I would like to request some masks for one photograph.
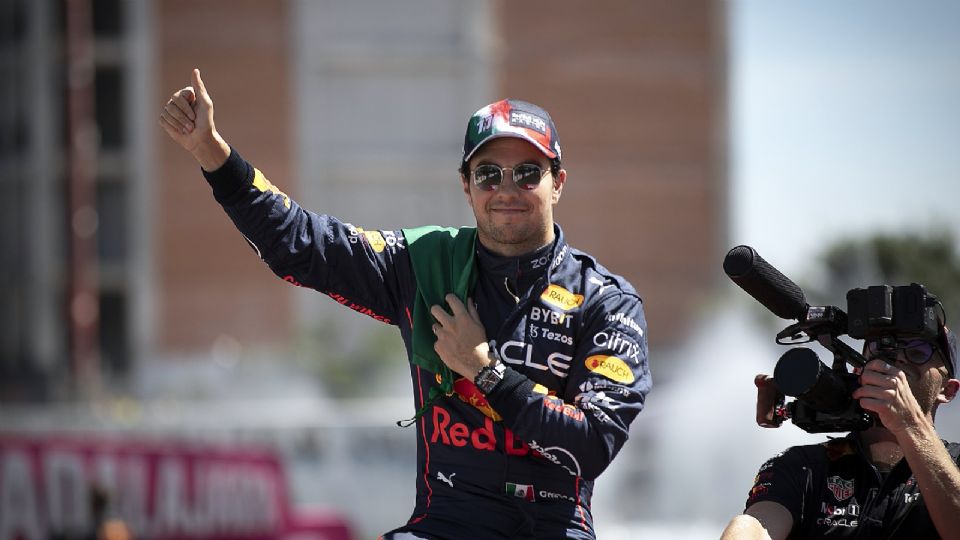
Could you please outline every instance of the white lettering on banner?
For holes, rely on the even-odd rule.
[[[126,455],[114,452],[97,453],[84,445],[47,448],[42,446],[23,448],[0,443],[0,539],[42,540],[57,532],[78,533],[89,527],[89,489],[95,482],[108,490],[112,505],[111,512],[124,520],[136,537],[173,536],[187,538],[210,536],[231,538],[243,536],[272,537],[282,529],[283,523],[278,472],[275,463],[262,458],[231,461],[231,455]]]
[[[149,491],[148,464],[143,456],[121,456],[105,455],[102,459],[115,462],[118,473],[117,483],[115,483],[117,496],[113,497],[118,515],[122,516],[132,531],[146,531],[148,526],[147,499]]]
[[[190,506],[187,500],[186,470],[182,461],[175,458],[164,458],[159,464],[157,480],[157,488],[156,511],[153,530],[154,536],[178,536],[194,528],[194,522]]]
[[[275,529],[281,518],[276,504],[271,494],[275,488],[271,478],[265,476],[263,471],[233,464],[221,464],[202,462],[196,464],[195,474],[197,499],[192,507],[188,503],[185,481],[185,464],[179,460],[168,460],[161,465],[155,496],[158,506],[152,529],[154,535],[180,533],[187,534],[248,534],[268,532]]]
[[[22,540],[43,540],[46,536],[41,527],[37,505],[39,501],[37,491],[31,477],[29,456],[24,452],[13,450],[0,455],[0,505],[0,539],[24,538]]]
[[[560,326],[569,329],[571,325],[571,315],[566,313],[559,313],[547,308],[543,308],[535,306],[531,310],[529,317],[531,321],[546,322],[556,326]]]
[[[52,532],[81,533],[90,528],[89,517],[89,493],[81,456],[73,452],[58,450],[46,454],[44,459],[46,500],[49,511],[48,526]]]
[[[558,377],[565,378],[568,376],[569,364],[573,357],[556,352],[551,354],[546,358],[545,363],[537,363],[532,359],[533,351],[533,347],[529,344],[518,341],[511,340],[504,343],[499,350],[501,357],[505,363],[515,365],[523,365],[535,369],[543,371],[549,371]]]
[[[640,347],[628,337],[615,330],[605,330],[596,333],[593,338],[594,345],[611,350],[615,355],[620,356],[626,355],[634,360],[635,364],[639,364]]]

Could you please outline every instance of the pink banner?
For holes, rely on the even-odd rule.
[[[291,509],[282,465],[273,452],[184,443],[110,440],[82,437],[25,437],[0,435],[0,540],[42,540],[55,537],[82,538],[96,528],[93,506],[98,494],[107,497],[106,517],[121,520],[134,538],[160,540],[267,540],[290,538],[301,540],[343,540],[351,538],[346,523],[336,515],[324,514],[322,519],[298,517]]]

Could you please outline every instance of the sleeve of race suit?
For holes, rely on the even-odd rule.
[[[802,516],[800,512],[802,506],[805,487],[808,483],[810,457],[807,453],[809,449],[802,447],[794,447],[777,455],[763,463],[760,467],[748,496],[745,506],[745,510],[754,504],[763,501],[769,501],[779,503],[791,513],[795,527],[801,523]]]
[[[203,173],[213,190],[215,198],[251,246],[277,276],[295,285],[309,287],[329,295],[337,302],[386,323],[396,324],[402,304],[399,283],[405,279],[397,273],[409,273],[409,265],[401,231],[367,231],[329,216],[306,211],[269,181],[261,172],[243,159],[233,148],[227,162],[216,171]]]
[[[651,387],[651,376],[648,365],[645,317],[640,299],[634,294],[618,291],[597,302],[586,312],[565,390],[558,396],[546,395],[545,390],[520,373],[508,367],[503,379],[487,396],[490,405],[503,416],[507,427],[552,462],[587,480],[593,480],[609,465],[628,437],[629,425],[642,409],[646,395]]]

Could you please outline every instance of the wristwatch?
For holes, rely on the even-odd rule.
[[[474,383],[480,391],[486,394],[493,390],[496,386],[503,378],[506,367],[494,349],[489,349],[488,356],[490,363],[482,368],[475,377]]]

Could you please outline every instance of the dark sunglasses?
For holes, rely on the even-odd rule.
[[[506,170],[510,170],[512,178],[519,188],[526,190],[535,190],[546,173],[539,165],[531,163],[525,163],[512,167],[502,167],[492,164],[483,164],[476,167],[471,174],[474,183],[480,190],[489,191],[498,189],[502,182]]]
[[[916,339],[911,340],[899,340],[889,343],[873,340],[867,342],[867,349],[871,357],[893,352],[898,353],[903,350],[906,359],[915,365],[922,365],[928,362],[932,357],[935,348],[934,344],[927,341]]]

